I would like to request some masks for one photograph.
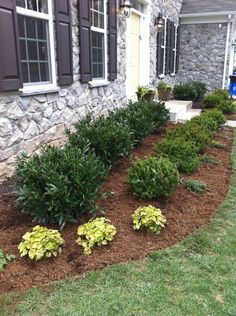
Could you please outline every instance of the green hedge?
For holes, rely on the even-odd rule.
[[[186,83],[183,84],[175,85],[173,91],[173,95],[174,99],[179,100],[183,100],[198,101],[202,100],[202,99],[206,92],[207,91],[206,86],[204,83],[203,83],[195,81]]]

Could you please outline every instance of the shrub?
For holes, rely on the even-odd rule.
[[[16,173],[18,201],[24,207],[23,212],[32,215],[33,220],[41,224],[50,223],[58,223],[62,228],[66,223],[75,221],[79,213],[86,211],[92,208],[99,197],[99,186],[107,173],[107,170],[104,165],[94,153],[86,149],[83,150],[69,146],[62,149],[50,146],[44,148],[40,156],[37,153],[30,157],[24,154],[17,159]]]
[[[217,165],[219,164],[219,160],[218,160],[214,157],[211,155],[206,155],[208,154],[204,155],[200,157],[200,161],[204,164],[207,164],[212,166]]]
[[[205,117],[207,117],[205,116],[210,117],[216,122],[218,127],[221,125],[225,124],[226,120],[225,116],[223,115],[222,111],[221,111],[217,109],[211,109],[213,110],[208,110],[204,112],[201,116]]]
[[[170,160],[166,158],[162,158],[158,159],[155,157],[150,157],[144,160],[139,160],[135,161],[129,171],[128,176],[128,182],[135,195],[145,199],[151,199],[157,197],[165,197],[169,195],[177,187],[179,180],[179,175],[177,170],[174,164]]]
[[[184,100],[197,101],[201,100],[206,92],[207,91],[206,86],[204,83],[198,82],[192,81],[194,82],[191,82],[183,84],[175,85],[173,91],[173,95],[174,99],[179,100]]]
[[[221,101],[218,107],[219,110],[222,111],[223,114],[231,114],[235,113],[236,109],[235,103],[234,105],[232,102],[228,101],[223,100],[225,101]]]
[[[142,229],[146,229],[151,232],[157,234],[159,234],[162,228],[165,226],[166,222],[166,217],[162,214],[161,210],[150,205],[146,207],[140,207],[136,210],[132,216],[133,220],[133,228],[136,230]]]
[[[116,228],[112,225],[111,225],[109,220],[103,217],[101,218],[96,218],[98,219],[91,220],[87,223],[83,225],[78,227],[78,239],[76,240],[77,244],[83,246],[84,250],[84,254],[87,255],[91,254],[92,250],[91,250],[94,246],[95,245],[101,246],[102,245],[106,245],[109,243],[108,242],[112,241],[116,233]]]
[[[224,144],[218,141],[212,140],[211,145],[210,143],[211,147],[215,148],[220,149],[224,148],[226,146]]]
[[[129,155],[132,149],[131,132],[129,127],[113,119],[111,115],[108,118],[100,117],[96,120],[92,120],[91,116],[87,116],[87,117],[76,124],[76,132],[72,133],[67,130],[67,135],[68,135],[70,144],[77,147],[82,148],[88,144],[102,160],[104,162],[109,164],[117,161]]]
[[[15,259],[15,256],[11,254],[4,254],[4,253],[0,248],[0,272],[2,272],[5,266],[14,259]]]
[[[196,147],[190,142],[182,141],[183,140],[177,138],[176,140],[168,139],[166,139],[161,142],[157,144],[156,144],[154,148],[157,154],[158,155],[166,157],[172,162],[182,171],[188,174],[190,174],[196,170],[198,168],[199,164],[199,156],[198,156]]]
[[[167,139],[171,139],[171,140],[175,141],[178,139],[181,141],[191,142],[197,149],[199,151],[201,151],[208,143],[212,135],[212,133],[201,125],[198,124],[194,122],[189,121],[183,126],[178,127],[172,130],[168,131],[167,135]]]
[[[211,133],[215,132],[217,130],[218,126],[217,122],[211,117],[207,115],[200,115],[202,116],[197,116],[191,119],[191,124],[196,123],[194,124],[198,124],[203,127],[203,129]]]
[[[218,89],[214,91],[213,94],[221,97],[221,99],[227,101],[229,98],[229,93],[227,89]]]
[[[212,94],[207,96],[203,99],[204,106],[207,108],[213,108],[218,106],[222,100],[222,97],[219,95]]]
[[[136,144],[141,141],[143,137],[149,134],[154,132],[168,121],[169,117],[169,111],[165,107],[164,102],[150,102],[144,101],[134,102],[130,101],[127,107],[119,110],[112,114],[114,119],[125,125],[127,125],[131,128],[133,144]]]
[[[26,256],[33,260],[37,261],[46,258],[54,256],[55,257],[61,253],[61,247],[64,243],[60,233],[56,230],[48,229],[45,227],[35,226],[32,232],[28,232],[22,236],[22,241],[18,247],[21,257]]]
[[[185,188],[193,192],[198,194],[202,194],[209,190],[208,185],[203,182],[198,180],[192,179],[187,179],[186,181],[185,179],[184,186]]]

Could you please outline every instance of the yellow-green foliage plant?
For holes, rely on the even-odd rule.
[[[78,238],[76,241],[77,244],[82,246],[84,249],[84,254],[89,256],[92,252],[92,248],[96,245],[100,246],[109,244],[107,243],[111,241],[112,241],[114,237],[116,234],[116,228],[112,225],[111,225],[109,220],[103,217],[99,218],[97,218],[93,220],[91,220],[87,223],[78,227]]]
[[[164,228],[166,223],[166,217],[163,215],[161,210],[156,208],[150,205],[145,207],[140,207],[136,210],[132,216],[133,220],[133,226],[134,230],[145,229],[146,229],[150,232],[157,234],[159,234],[162,228]]]
[[[28,232],[23,235],[22,240],[18,247],[21,257],[26,256],[33,260],[37,261],[44,258],[53,257],[51,256],[57,257],[57,255],[61,253],[62,249],[61,247],[65,243],[59,231],[50,229],[38,225],[34,227],[32,232]]]

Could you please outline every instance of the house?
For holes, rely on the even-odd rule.
[[[31,153],[39,149],[43,144],[52,143],[60,144],[64,138],[64,129],[71,126],[89,112],[93,112],[97,115],[105,114],[109,111],[125,105],[128,98],[133,96],[138,85],[148,85],[163,77],[174,82],[178,71],[179,49],[178,50],[179,16],[182,0],[134,0],[131,13],[123,8],[120,1],[108,0],[0,0],[0,39],[1,43],[0,56],[0,176],[6,175],[13,168],[13,164],[18,153],[24,151]],[[163,17],[164,29],[158,33],[155,27],[155,21],[158,16]]]
[[[205,82],[210,90],[221,88],[227,88],[229,83],[229,76],[233,74],[234,68],[236,71],[236,1],[234,0],[204,0],[183,0],[182,6],[180,14],[181,24],[180,59],[178,81],[185,82],[189,80],[195,80]]]

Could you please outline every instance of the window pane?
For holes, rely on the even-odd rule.
[[[24,21],[24,17],[22,15],[18,15],[19,32],[19,34],[20,37],[25,37],[25,29],[24,25],[25,27]]]
[[[17,6],[25,8],[25,0],[16,0],[16,6]]]
[[[104,21],[105,17],[104,12],[104,0],[92,0],[91,15],[92,13],[92,26],[104,29]]]
[[[21,63],[22,69],[23,81],[24,83],[28,83],[29,82],[28,71],[28,64],[26,63]]]
[[[29,70],[30,78],[30,82],[38,82],[40,81],[39,74],[39,64],[37,63],[29,63]]]
[[[41,80],[42,81],[47,81],[51,80],[49,78],[49,74],[48,63],[40,63]]]
[[[39,56],[39,60],[46,60],[48,59],[47,52],[47,43],[45,42],[38,42]]]
[[[25,60],[27,59],[26,50],[26,41],[24,40],[20,40],[20,46],[21,60]]]
[[[37,47],[37,42],[35,41],[27,41],[28,53],[28,60],[38,60]]]
[[[38,10],[38,11],[44,13],[48,13],[48,7],[47,0],[39,0],[38,7],[39,5]]]
[[[33,18],[32,18],[26,17],[28,18],[25,18],[27,33],[27,38],[36,38],[36,25],[35,21],[37,21]]]
[[[38,18],[37,22],[37,26],[38,38],[41,39],[46,39],[47,37],[47,30],[46,25],[47,27],[47,22],[44,20],[39,20]]]

